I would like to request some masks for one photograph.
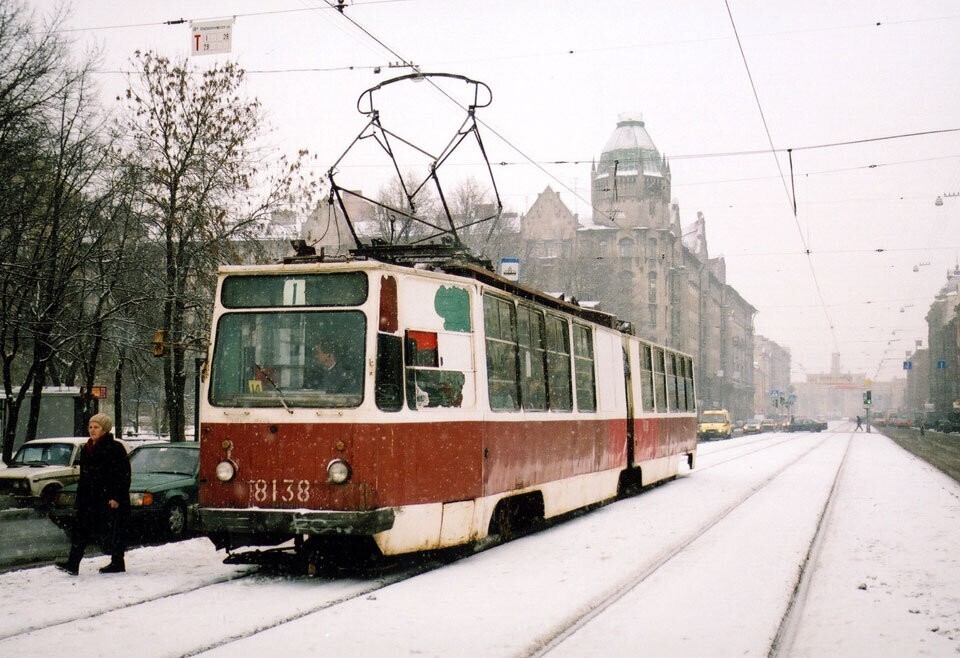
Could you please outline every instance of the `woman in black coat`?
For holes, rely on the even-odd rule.
[[[129,494],[131,474],[126,448],[111,435],[112,421],[105,413],[92,416],[88,425],[90,438],[83,448],[80,460],[80,474],[75,505],[76,513],[70,554],[67,562],[58,562],[56,566],[76,576],[87,544],[99,537],[103,552],[111,556],[111,562],[100,569],[101,573],[124,573],[125,532],[129,511]]]

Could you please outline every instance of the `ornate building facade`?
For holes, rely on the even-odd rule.
[[[702,213],[685,231],[681,226],[679,206],[671,201],[671,175],[668,160],[658,152],[641,119],[623,114],[591,170],[591,216],[581,218],[571,212],[554,190],[546,188],[521,219],[519,241],[513,247],[523,263],[521,281],[545,290],[566,294],[631,323],[635,335],[692,354],[697,364],[696,385],[700,409],[726,407],[734,418],[749,418],[755,414],[753,306],[726,282],[725,259],[709,257]]]
[[[947,274],[947,281],[933,301],[926,316],[928,327],[928,354],[929,364],[927,384],[927,400],[935,416],[939,417],[953,410],[960,410],[960,264]],[[909,373],[919,379],[921,373]]]
[[[789,401],[793,392],[790,380],[791,355],[788,349],[761,335],[756,335],[754,339],[754,385],[755,389],[754,406],[755,413],[767,417],[774,418],[784,413],[784,403]]]

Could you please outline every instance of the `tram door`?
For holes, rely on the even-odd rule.
[[[634,379],[633,372],[640,373],[640,356],[637,341],[631,341],[627,336],[622,340],[624,369],[624,382],[626,402],[627,465],[631,467],[634,463],[635,407],[636,401],[641,399],[639,392],[634,390],[635,386],[639,387],[639,379]]]

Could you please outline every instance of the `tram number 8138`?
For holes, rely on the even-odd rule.
[[[291,502],[295,500],[302,503],[308,502],[310,498],[310,488],[311,482],[307,480],[296,480],[292,479],[274,480],[256,479],[258,480],[248,480],[249,492],[251,502],[259,503],[270,502]]]

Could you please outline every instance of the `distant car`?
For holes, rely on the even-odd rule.
[[[780,431],[781,427],[781,423],[779,421],[772,419],[764,419],[761,423],[761,432],[773,432]]]
[[[83,437],[37,439],[24,443],[16,453],[8,468],[0,470],[0,495],[11,495],[17,504],[22,505],[50,506],[62,488],[75,482],[79,479],[78,457],[83,446],[88,439]]]
[[[937,431],[945,433],[960,432],[960,411],[951,411],[946,415],[935,422],[932,428]]]
[[[761,433],[762,429],[760,421],[755,420],[751,420],[745,422],[743,426],[743,431],[744,435]]]
[[[732,427],[727,409],[718,409],[716,410],[707,410],[703,412],[697,427],[697,439],[707,439],[720,438],[729,439],[732,435]]]
[[[824,429],[820,421],[818,421],[808,418],[795,418],[786,425],[786,431],[791,432],[807,431],[808,432],[819,432]]]
[[[188,510],[197,503],[199,455],[199,444],[194,442],[159,442],[139,446],[130,453],[132,475],[130,492],[131,524],[134,530],[140,529],[158,531],[167,539],[178,539],[189,533],[190,525]],[[76,484],[60,492],[56,499],[56,507],[51,510],[50,517],[54,522],[69,533],[72,529],[75,516]]]

